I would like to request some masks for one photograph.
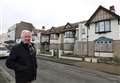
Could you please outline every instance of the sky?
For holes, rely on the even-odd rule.
[[[82,21],[87,20],[90,18],[90,17],[95,11],[99,6],[100,5],[101,5],[106,8],[109,9],[109,5],[110,6],[114,5],[115,7],[115,11],[119,16],[120,14],[120,0],[0,0],[0,33],[3,33],[7,32],[8,28],[15,24],[20,22],[23,21],[27,22],[32,23],[35,28],[40,29],[41,29],[42,26],[45,26],[47,30],[53,26],[55,27],[64,25],[68,22],[73,23]]]

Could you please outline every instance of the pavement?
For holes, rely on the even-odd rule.
[[[73,66],[81,67],[82,68],[95,70],[107,73],[114,75],[120,76],[120,65],[110,64],[98,63],[94,63],[84,62],[76,60],[64,59],[50,56],[37,56],[40,58],[46,60],[53,61],[58,63],[65,64]]]
[[[9,73],[2,67],[0,67],[0,83],[15,83],[15,82],[14,78],[9,74],[11,73]]]
[[[80,67],[78,63],[81,61],[67,59],[63,59],[55,57],[49,56],[39,56],[37,57],[45,60],[53,61],[57,63],[65,64],[69,65],[76,66]]]
[[[0,83],[7,83],[6,77],[5,79],[2,73],[1,75],[1,69],[0,72]]]
[[[11,74],[7,71],[6,70],[3,66],[2,64],[0,67],[0,83],[15,83],[15,80]]]

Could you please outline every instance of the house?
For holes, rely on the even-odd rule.
[[[64,46],[63,44],[64,48],[64,53],[69,53],[73,54],[74,52],[75,47],[74,49],[75,42],[78,38],[77,39],[78,35],[77,37],[78,31],[78,26],[79,22],[75,23],[70,24],[72,23],[67,23],[64,28],[64,35],[63,39],[64,41],[63,42]]]
[[[28,30],[32,32],[32,31],[34,28],[34,26],[30,23],[21,21],[20,23],[17,23],[12,26],[8,29],[8,41],[12,41],[18,43],[20,42],[21,31],[24,30]]]
[[[40,41],[40,52],[43,53],[49,53],[50,51],[50,41],[49,28],[48,30],[44,30],[44,29],[39,32],[41,32]]]
[[[56,56],[54,55],[59,55],[59,52],[63,52],[63,42],[64,30],[64,26],[60,26],[58,27],[53,27],[49,30],[50,40],[50,51],[52,54],[52,55]]]
[[[41,48],[40,47],[40,42],[41,32],[40,34],[41,30],[39,29],[33,29],[32,32],[32,41],[36,46],[37,49]]]
[[[87,31],[87,27],[85,25],[86,21],[81,21],[80,23],[79,21],[78,28],[76,30],[76,38],[74,48],[74,55],[76,55],[80,57],[86,57],[88,55],[87,52],[87,35],[88,37]]]
[[[45,28],[43,25],[42,29],[33,29],[32,34],[32,41],[35,45],[37,50],[37,53],[42,53],[49,52],[49,36],[48,31],[50,30],[45,30]]]
[[[57,27],[53,27],[49,30],[50,38],[50,50],[53,54],[54,52],[54,55],[59,55],[60,56],[64,54],[73,54],[74,50],[74,46],[76,38],[75,34],[76,36],[76,28],[78,28],[78,23],[74,23],[70,24],[72,23],[67,23],[66,25]]]
[[[110,9],[107,9],[100,5],[90,18],[89,18],[85,24],[86,25],[88,30],[87,29],[88,33],[87,42],[88,42],[87,45],[87,49],[88,55],[86,56],[99,57],[115,57],[120,58],[120,44],[119,46],[120,42],[120,16],[115,13],[115,11],[114,6],[110,6]]]

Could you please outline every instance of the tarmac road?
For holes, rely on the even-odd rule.
[[[96,71],[92,70],[86,69],[81,68],[69,65],[58,63],[46,60],[40,59],[38,59],[38,65],[37,80],[32,83],[120,83],[120,78],[117,76],[115,76],[101,72]],[[0,64],[4,69],[4,70],[8,72],[13,79],[14,76],[14,72],[10,70],[7,68],[6,67],[4,64],[5,62],[5,58],[4,60],[0,60]]]

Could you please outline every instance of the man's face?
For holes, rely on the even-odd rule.
[[[25,44],[29,44],[31,41],[31,33],[29,32],[24,32],[23,35],[23,41]]]

